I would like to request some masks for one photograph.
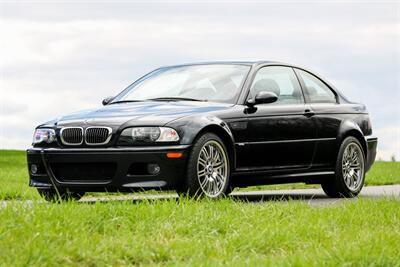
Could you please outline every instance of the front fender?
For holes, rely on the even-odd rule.
[[[193,144],[200,135],[205,132],[211,132],[219,136],[223,141],[227,149],[232,163],[232,167],[234,167],[236,162],[236,158],[235,143],[234,137],[231,131],[226,122],[217,117],[212,115],[206,116],[194,116],[187,117],[171,122],[165,125],[176,129],[180,137],[180,144],[184,144],[189,145]]]
[[[181,139],[180,144],[192,144],[193,142],[200,132],[202,132],[208,128],[218,129],[228,135],[231,142],[234,143],[234,139],[233,135],[226,122],[217,117],[213,116],[203,116],[199,117],[189,118],[183,120],[179,120],[172,123],[166,125],[176,129],[180,135]]]

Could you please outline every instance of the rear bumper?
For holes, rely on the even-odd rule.
[[[66,188],[83,191],[108,191],[112,192],[117,191],[132,191],[136,189],[165,188],[173,188],[181,182],[185,173],[189,145],[180,145],[176,146],[154,147],[118,148],[76,148],[72,149],[40,148],[32,148],[27,150],[27,157],[30,180],[29,185],[33,187],[42,188],[50,188],[54,185],[60,188]],[[150,164],[157,164],[161,170],[156,174],[149,174],[146,167]],[[179,152],[183,153],[181,158],[167,158],[167,152]],[[31,169],[33,165],[35,165],[36,172]]]
[[[378,141],[377,137],[370,136],[366,136],[365,138],[367,147],[366,166],[366,171],[368,171],[371,167],[375,160],[377,151],[377,145]]]

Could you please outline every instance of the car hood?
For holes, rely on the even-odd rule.
[[[122,103],[109,105],[96,109],[86,110],[74,113],[59,118],[54,122],[59,126],[95,125],[110,126],[120,126],[124,124],[128,125],[147,126],[156,125],[163,126],[169,122],[183,117],[201,113],[205,113],[229,108],[233,104],[205,102],[183,101],[165,102],[157,101],[145,102]]]

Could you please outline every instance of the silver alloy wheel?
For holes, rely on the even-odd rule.
[[[226,153],[221,144],[214,140],[210,140],[204,144],[200,151],[197,162],[197,174],[199,183],[202,190],[208,197],[214,198],[219,196],[223,191],[225,187],[227,182],[228,172],[228,161]]]
[[[364,157],[361,146],[354,142],[350,142],[346,147],[343,153],[342,160],[342,173],[344,181],[346,185],[350,190],[355,191],[359,189],[363,182],[364,172]]]

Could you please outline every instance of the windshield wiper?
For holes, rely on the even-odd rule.
[[[207,100],[196,99],[192,98],[176,97],[160,97],[156,98],[153,98],[145,100],[148,101],[197,101],[206,102]]]
[[[121,101],[116,101],[109,103],[109,105],[114,104],[124,103],[137,102],[141,102],[145,100],[119,100]]]

